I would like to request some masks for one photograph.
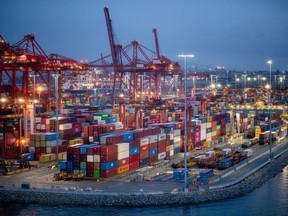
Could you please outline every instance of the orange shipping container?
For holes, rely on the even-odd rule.
[[[117,168],[117,174],[120,174],[124,172],[129,171],[129,164],[122,166]]]

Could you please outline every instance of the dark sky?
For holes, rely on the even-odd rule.
[[[286,70],[288,63],[288,0],[113,0],[4,0],[0,0],[0,34],[11,44],[21,40],[25,34],[34,33],[38,42],[47,54],[56,53],[79,60],[86,59],[90,61],[100,58],[100,52],[105,55],[110,53],[108,38],[103,8],[108,7],[112,21],[114,32],[117,36],[117,42],[127,46],[132,40],[138,40],[142,45],[155,50],[152,29],[157,27],[161,53],[175,61],[184,61],[176,56],[180,53],[192,53],[196,56],[193,60],[189,60],[188,64],[200,64],[213,67],[218,66],[224,66],[229,69],[254,70],[268,70],[267,59],[273,59],[272,70]]]

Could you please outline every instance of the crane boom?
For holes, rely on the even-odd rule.
[[[109,11],[107,7],[104,7],[104,11],[106,23],[108,34],[110,46],[112,58],[113,63],[115,71],[116,71],[118,65],[118,61],[116,48],[115,39],[113,33],[112,25],[112,21],[110,17]]]
[[[155,43],[156,50],[156,54],[158,59],[160,58],[160,54],[159,45],[157,33],[157,29],[155,28],[154,27],[153,31]]]

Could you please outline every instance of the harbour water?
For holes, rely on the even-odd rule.
[[[176,206],[150,206],[146,207],[144,206],[135,208],[113,207],[78,206],[51,206],[34,204],[6,204],[0,203],[0,215],[7,216],[42,216],[59,215],[63,216],[70,215],[76,216],[77,215],[85,215],[126,216],[155,215],[159,216],[166,215],[164,216],[183,215],[198,215],[205,216],[216,215],[243,216],[241,215],[250,216],[256,216],[261,215],[266,216],[288,216],[288,166],[286,166],[281,173],[254,191],[241,197],[216,202],[206,203],[196,205]]]

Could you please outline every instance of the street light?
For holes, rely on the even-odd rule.
[[[271,129],[272,125],[272,120],[271,122],[272,118],[271,110],[272,102],[272,90],[271,79],[272,75],[271,77],[272,60],[269,60],[267,63],[269,64],[270,74],[270,82],[269,97],[269,111],[270,125],[270,129],[269,144],[269,156],[271,161],[273,159],[272,152],[272,127]]]
[[[40,96],[43,89],[43,87],[42,86],[38,86],[37,89],[37,91],[39,95],[39,105],[38,103],[39,109],[39,113],[41,113],[40,105],[40,101],[41,97]]]
[[[59,146],[59,121],[58,119],[59,115],[58,104],[59,100],[58,83],[58,79],[60,75],[57,71],[53,76],[54,76],[55,80],[55,96],[56,106],[55,110],[56,118],[56,164],[57,162],[56,166],[58,166],[59,160],[58,150]]]
[[[184,185],[184,192],[188,192],[187,177],[187,58],[192,58],[195,56],[191,54],[179,54],[178,57],[183,58],[184,58],[185,77],[184,88],[185,88],[184,97],[184,113],[185,117],[184,128],[185,126],[184,135],[185,133],[184,142]],[[188,123],[191,124],[191,122]]]

